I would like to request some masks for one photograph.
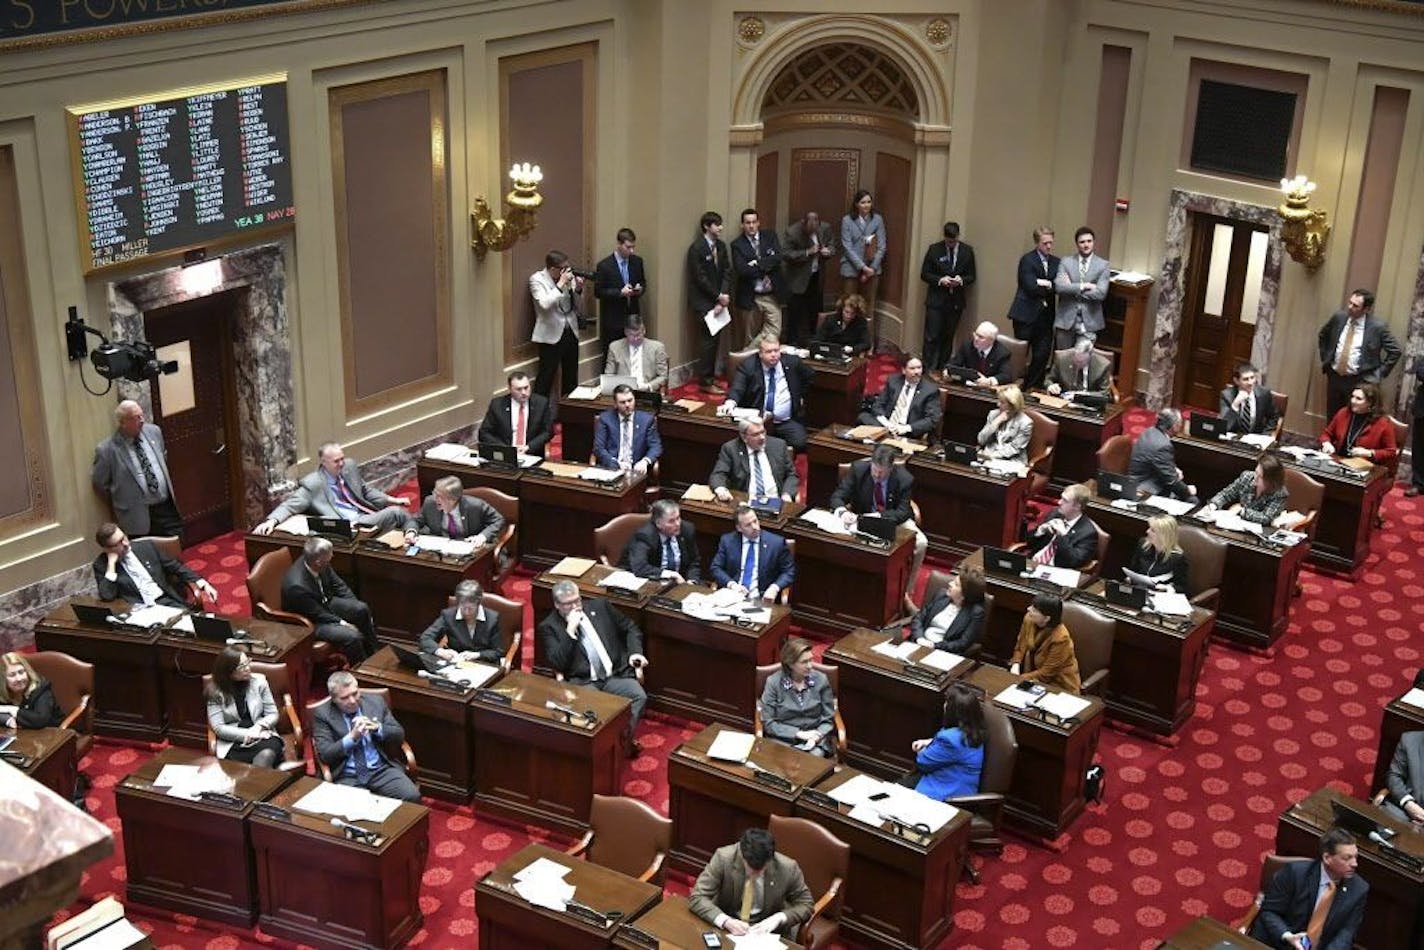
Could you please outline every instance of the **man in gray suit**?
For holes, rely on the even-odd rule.
[[[813,334],[823,300],[823,278],[831,258],[837,254],[835,238],[829,225],[821,221],[816,211],[807,211],[802,219],[792,223],[782,234],[783,262],[789,296],[787,317],[783,325],[782,340],[797,347]]]
[[[1094,254],[1095,236],[1091,228],[1084,226],[1075,231],[1076,254],[1061,259],[1054,287],[1057,297],[1057,308],[1054,326],[1057,349],[1070,349],[1080,336],[1094,340],[1104,326],[1103,301],[1109,291],[1110,262]]]
[[[725,503],[732,499],[732,491],[741,491],[752,497],[779,497],[785,501],[795,501],[799,487],[799,478],[787,443],[783,440],[767,436],[764,421],[743,419],[738,423],[739,437],[722,444],[708,482],[718,500]]]
[[[390,496],[365,484],[356,463],[347,464],[341,444],[327,441],[318,448],[318,469],[301,479],[296,490],[259,524],[253,529],[256,534],[269,534],[280,523],[294,514],[307,514],[329,518],[340,518],[361,526],[372,526],[381,531],[407,528],[411,519],[404,506],[408,504],[408,499]]]
[[[1420,800],[1424,793],[1424,731],[1409,731],[1400,736],[1386,779],[1386,796],[1381,803],[1383,808],[1400,818],[1424,826],[1424,806]]]
[[[815,902],[797,862],[776,852],[774,837],[766,829],[753,828],[745,830],[739,842],[717,849],[697,880],[689,896],[688,907],[706,922],[733,935],[773,932],[793,940],[799,927],[811,918]]]
[[[183,521],[175,503],[162,432],[156,425],[146,423],[142,406],[131,400],[124,400],[117,405],[114,412],[116,431],[96,446],[91,472],[91,480],[95,490],[109,499],[117,524],[130,536],[169,535],[181,538]]]
[[[623,338],[610,343],[603,372],[607,375],[629,376],[634,378],[636,389],[659,392],[665,389],[668,381],[668,358],[665,345],[657,340],[646,338],[644,321],[638,314],[630,314],[624,319]]]

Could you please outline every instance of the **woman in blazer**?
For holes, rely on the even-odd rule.
[[[48,681],[39,676],[23,655],[9,651],[3,658],[4,688],[0,692],[0,725],[10,729],[34,729],[61,725],[63,715]]]
[[[821,757],[834,758],[834,729],[835,698],[826,675],[813,670],[813,653],[810,643],[798,636],[787,640],[781,651],[781,670],[768,678],[760,702],[764,735]]]
[[[1167,577],[1166,581],[1157,583],[1156,590],[1188,594],[1188,561],[1178,542],[1178,524],[1174,516],[1163,514],[1149,518],[1144,538],[1134,549],[1127,566],[1131,571],[1151,577]]]
[[[265,676],[251,672],[248,655],[229,647],[217,657],[205,695],[209,725],[216,736],[216,753],[218,757],[269,768],[274,767],[282,760],[284,747],[282,738],[274,731],[278,720],[278,711]]]
[[[1027,451],[1032,435],[1032,420],[1024,410],[1024,401],[1020,388],[1011,384],[999,390],[997,407],[988,413],[985,424],[978,434],[977,440],[981,458],[1008,460],[1027,465]]]
[[[1063,604],[1061,598],[1053,595],[1040,594],[1035,597],[1024,618],[1011,659],[1010,672],[1025,679],[1061,691],[1077,694],[1081,691],[1080,675],[1073,643],[1069,632],[1061,622]]]
[[[961,655],[979,642],[983,635],[985,615],[984,601],[985,585],[984,573],[976,568],[967,568],[954,575],[945,589],[923,605],[913,617],[907,638],[921,644]]]
[[[1392,423],[1381,410],[1379,388],[1372,383],[1364,383],[1352,388],[1348,405],[1340,409],[1331,420],[1321,437],[1321,450],[1333,456],[1363,458],[1379,464],[1388,464],[1398,456],[1398,448]]]
[[[865,300],[860,294],[850,294],[837,301],[835,310],[823,316],[813,337],[814,341],[842,346],[847,355],[863,353],[871,348],[870,332],[865,307]]]
[[[912,742],[911,747],[916,757],[913,788],[922,794],[937,800],[978,793],[988,735],[981,699],[968,684],[957,681],[951,685],[943,705],[942,726],[933,737]]]
[[[843,296],[858,294],[864,298],[867,313],[874,313],[877,289],[886,250],[886,233],[883,218],[874,208],[873,198],[870,192],[862,189],[855,192],[851,209],[841,220],[842,260],[840,270],[843,282]]]

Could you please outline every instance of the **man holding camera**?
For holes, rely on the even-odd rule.
[[[566,395],[578,385],[578,300],[583,291],[585,277],[593,276],[575,270],[564,252],[552,249],[546,256],[546,266],[529,277],[529,286],[535,309],[535,322],[532,339],[539,349],[539,367],[534,386],[535,392],[547,398],[551,393],[556,372],[560,378],[560,395]]]

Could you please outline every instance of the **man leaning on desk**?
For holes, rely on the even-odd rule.
[[[732,499],[732,491],[740,491],[752,498],[779,497],[784,501],[795,501],[799,487],[799,480],[790,449],[785,440],[768,436],[764,421],[743,419],[738,424],[739,435],[721,446],[708,482],[718,500],[725,503]]]
[[[325,442],[317,450],[318,467],[316,471],[302,478],[296,490],[253,529],[256,534],[270,534],[279,523],[296,514],[309,514],[322,517],[343,519],[356,525],[376,527],[380,532],[405,529],[411,518],[404,507],[409,503],[406,499],[392,496],[366,485],[354,460],[349,463],[340,444],[336,442]]]
[[[830,499],[829,506],[848,528],[853,528],[861,517],[880,517],[898,525],[904,525],[915,531],[915,541],[904,598],[905,606],[912,612],[918,609],[909,596],[927,551],[927,538],[912,517],[911,497],[915,478],[904,466],[895,464],[895,450],[890,445],[878,444],[872,451],[871,457],[854,462]]]
[[[314,742],[318,759],[332,770],[333,781],[338,784],[364,788],[376,794],[419,804],[421,798],[419,790],[402,768],[390,759],[384,747],[386,743],[398,745],[404,740],[404,730],[383,700],[376,696],[363,694],[354,676],[349,671],[337,671],[328,677],[327,686],[330,702],[317,707],[313,714]]]
[[[187,600],[174,589],[169,580],[170,575],[197,586],[207,601],[216,602],[217,592],[209,583],[184,563],[163,553],[150,540],[142,539],[131,542],[123,530],[115,523],[105,523],[96,531],[95,540],[102,550],[92,566],[99,598],[103,600],[122,599],[134,605],[159,605],[181,608],[189,607]]]
[[[695,528],[692,524],[681,519],[680,507],[674,500],[660,499],[652,504],[648,523],[638,528],[630,538],[624,550],[619,566],[642,578],[671,580],[677,583],[701,584],[702,578]]]
[[[492,398],[478,432],[478,442],[483,445],[515,446],[522,454],[543,457],[548,443],[553,437],[553,412],[549,399],[532,391],[532,384],[527,374],[515,371],[507,377],[508,394]]]
[[[454,539],[468,539],[478,547],[494,543],[504,528],[505,520],[495,508],[479,498],[464,494],[464,487],[458,476],[448,475],[440,478],[434,483],[432,494],[424,501],[418,518],[412,520],[406,530],[407,543],[416,541],[421,534]]]
[[[1095,352],[1093,341],[1086,338],[1078,340],[1070,350],[1056,352],[1047,377],[1046,389],[1049,394],[1057,396],[1064,392],[1087,392],[1110,393],[1112,384],[1112,368],[1110,360]]]
[[[775,838],[766,829],[752,828],[744,831],[738,843],[718,848],[697,879],[689,896],[689,908],[706,922],[735,936],[751,933],[775,933],[787,939],[794,939],[799,927],[811,918],[814,908],[814,899],[797,862],[776,852]]]
[[[739,505],[735,513],[735,531],[723,534],[710,566],[712,577],[720,587],[731,588],[752,597],[760,596],[765,601],[774,602],[780,593],[795,581],[795,565],[789,547],[783,537],[761,529],[757,513],[749,506]]]

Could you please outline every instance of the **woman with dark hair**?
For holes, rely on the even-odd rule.
[[[1011,659],[1010,672],[1023,678],[1062,691],[1077,694],[1081,691],[1081,681],[1073,643],[1069,632],[1062,623],[1063,602],[1059,597],[1047,594],[1037,594],[1026,612]]]
[[[1377,464],[1388,464],[1398,456],[1398,448],[1393,425],[1382,410],[1380,392],[1376,384],[1362,383],[1351,390],[1348,405],[1340,409],[1330,421],[1320,439],[1322,451],[1329,455],[1367,459]]]
[[[858,294],[850,294],[837,301],[835,310],[823,316],[813,337],[813,341],[841,346],[848,355],[863,353],[871,348],[870,334],[864,298]]]
[[[874,314],[876,295],[886,249],[886,237],[884,220],[874,207],[873,197],[869,191],[862,189],[855,192],[850,210],[843,218],[841,224],[842,256],[840,271],[843,282],[843,296],[858,294],[864,298],[866,313]]]
[[[941,729],[931,738],[915,740],[910,746],[916,755],[915,790],[936,800],[977,793],[983,765],[987,732],[981,698],[972,688],[961,682],[954,682],[949,688],[943,707]]]
[[[209,725],[216,737],[216,753],[218,757],[271,769],[283,760],[284,740],[274,732],[278,719],[278,711],[265,676],[251,672],[248,655],[229,646],[217,657],[205,695]]]
[[[50,683],[38,674],[22,654],[10,652],[3,655],[4,689],[0,693],[0,727],[34,729],[61,725],[63,715],[54,695]]]
[[[985,580],[983,572],[976,568],[967,568],[954,575],[947,586],[933,598],[927,601],[913,617],[907,638],[924,645],[961,655],[980,641],[984,630],[985,610],[984,606]]]
[[[1254,469],[1242,473],[1233,481],[1211,498],[1201,510],[1199,516],[1209,515],[1218,509],[1232,510],[1243,520],[1269,527],[1285,510],[1289,495],[1284,485],[1285,473],[1279,457],[1269,453],[1262,456]]]
[[[760,702],[764,734],[781,742],[823,757],[831,758],[835,755],[833,734],[834,728],[835,698],[827,677],[813,669],[812,646],[803,638],[789,638],[781,650],[781,670],[767,679]]]

